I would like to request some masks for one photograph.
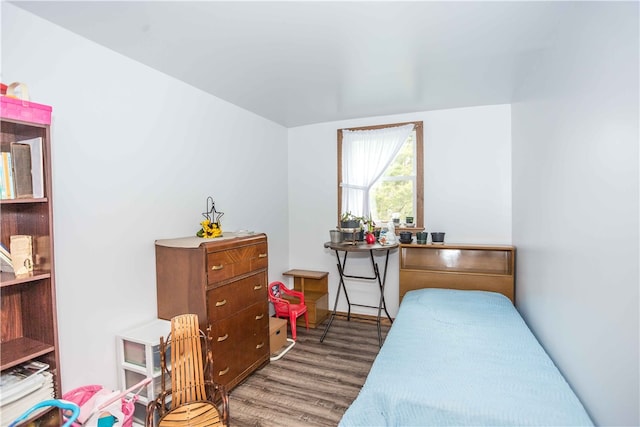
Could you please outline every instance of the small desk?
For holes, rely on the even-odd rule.
[[[333,309],[320,341],[322,342],[329,330],[336,313],[341,290],[343,290],[347,300],[348,308],[347,319],[350,320],[351,306],[357,306],[373,308],[377,308],[377,323],[379,342],[379,346],[382,347],[381,320],[381,313],[383,309],[390,322],[394,322],[393,321],[387,310],[384,294],[387,269],[390,251],[399,247],[399,244],[382,245],[378,243],[372,244],[360,243],[356,244],[348,243],[337,243],[325,242],[324,247],[334,250],[338,261],[337,266],[340,278],[339,285]],[[380,297],[378,306],[373,306],[351,303],[347,291],[345,284],[345,280],[350,278],[376,281],[380,292]],[[373,272],[373,276],[364,276],[350,275],[345,273],[345,268],[348,252],[369,252]],[[381,275],[379,267],[374,258],[374,252],[381,252],[385,252],[385,259],[384,268]],[[342,260],[339,252],[343,252]]]

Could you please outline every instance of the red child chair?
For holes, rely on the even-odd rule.
[[[272,302],[274,306],[276,317],[283,318],[289,318],[292,333],[292,337],[295,342],[296,339],[296,321],[298,317],[304,314],[306,327],[308,331],[309,326],[307,308],[304,301],[304,293],[297,291],[288,289],[282,282],[276,281],[271,283],[270,282],[268,295],[270,302]],[[299,303],[293,303],[282,297],[285,295],[289,295],[299,299]]]

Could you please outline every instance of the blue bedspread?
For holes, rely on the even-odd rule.
[[[593,425],[583,406],[509,300],[501,294],[491,292],[436,289],[425,289],[406,293],[392,327],[357,398],[345,413],[339,425],[343,427],[356,426],[575,426]]]

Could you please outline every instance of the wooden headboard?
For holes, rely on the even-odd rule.
[[[482,290],[498,292],[507,296],[514,304],[515,300],[515,261],[516,249],[512,246],[437,244],[401,244],[400,252],[399,297],[401,302],[405,293],[411,290],[426,288],[441,288],[471,290]]]

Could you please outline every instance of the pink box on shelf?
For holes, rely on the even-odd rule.
[[[16,98],[4,96],[0,96],[0,117],[10,119],[23,121],[32,123],[36,123],[49,125],[51,122],[51,115],[52,107]]]

